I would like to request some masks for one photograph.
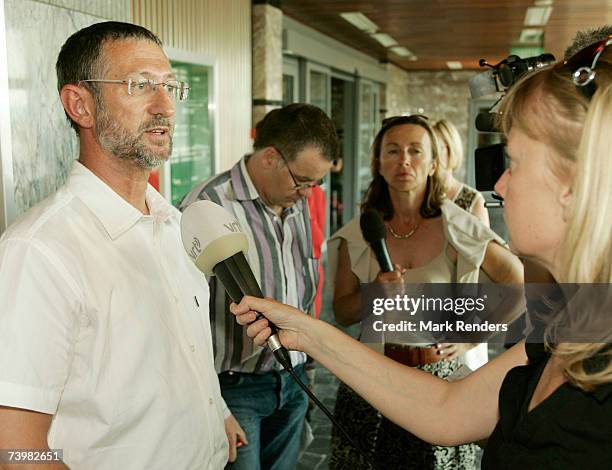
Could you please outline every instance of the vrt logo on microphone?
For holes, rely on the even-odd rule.
[[[230,224],[223,224],[224,227],[228,230],[235,233],[237,232],[241,232],[241,229],[239,223],[236,221],[235,221]]]
[[[193,258],[196,259],[202,253],[201,244],[200,240],[196,237],[194,237],[192,242],[192,246],[191,249],[188,254]]]

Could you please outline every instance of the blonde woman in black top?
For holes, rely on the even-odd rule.
[[[610,298],[596,310],[562,311],[555,319],[557,325],[581,325],[572,332],[590,334],[590,342],[565,342],[548,326],[538,339],[547,345],[521,342],[464,379],[450,383],[423,372],[398,364],[362,345],[324,322],[316,321],[294,309],[268,300],[245,298],[240,306],[232,306],[240,324],[249,324],[248,333],[261,345],[270,333],[266,319],[255,321],[255,309],[279,326],[281,341],[288,347],[305,351],[400,426],[429,442],[450,446],[490,438],[483,459],[484,469],[612,468],[612,368],[609,345],[612,335]],[[508,138],[510,165],[496,185],[496,190],[505,200],[504,214],[514,250],[546,267],[559,283],[597,283],[608,288],[612,282],[612,77],[612,36],[581,51],[566,62],[530,74],[513,87],[503,101],[501,125]],[[600,328],[586,331],[592,324]]]

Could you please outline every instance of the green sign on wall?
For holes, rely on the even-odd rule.
[[[211,177],[214,169],[214,139],[213,124],[210,118],[209,103],[211,98],[212,68],[208,66],[183,62],[172,61],[172,68],[179,81],[187,82],[191,87],[188,100],[177,104],[175,129],[173,143],[173,152],[171,162],[171,194],[172,204],[176,205],[187,193],[201,182]]]

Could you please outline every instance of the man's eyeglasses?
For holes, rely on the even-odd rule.
[[[187,83],[174,80],[170,80],[163,82],[155,82],[154,80],[141,78],[141,79],[116,80],[102,79],[88,79],[79,81],[79,85],[83,82],[111,83],[128,85],[127,86],[128,95],[135,96],[146,96],[151,95],[156,92],[158,86],[161,86],[164,91],[170,96],[177,101],[183,101],[187,100],[190,88]]]
[[[596,90],[596,85],[594,81],[596,76],[596,67],[599,60],[606,48],[612,44],[612,36],[584,48],[577,53],[565,62],[566,65],[574,69],[572,76],[572,80],[575,86],[589,99],[591,99]]]
[[[289,173],[294,183],[293,189],[296,191],[304,190],[308,189],[312,189],[323,184],[325,179],[320,179],[315,181],[299,182],[298,181],[295,175],[291,170],[288,161],[284,156],[282,152],[275,147],[273,147],[275,151],[279,154],[281,158],[284,162]]]

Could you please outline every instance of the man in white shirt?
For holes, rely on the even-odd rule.
[[[125,23],[109,22],[93,25],[72,35],[63,46],[57,61],[58,87],[63,107],[80,140],[80,155],[65,186],[25,214],[0,238],[0,449],[62,449],[62,461],[46,468],[145,469],[221,469],[228,459],[228,444],[246,437],[223,403],[215,371],[208,312],[209,292],[205,277],[194,267],[184,251],[180,240],[179,213],[146,183],[151,169],[170,158],[176,101],[186,99],[187,85],[176,80],[158,38],[146,29]],[[12,468],[14,454],[0,452],[0,463]],[[35,453],[18,463],[21,470],[37,462]]]

